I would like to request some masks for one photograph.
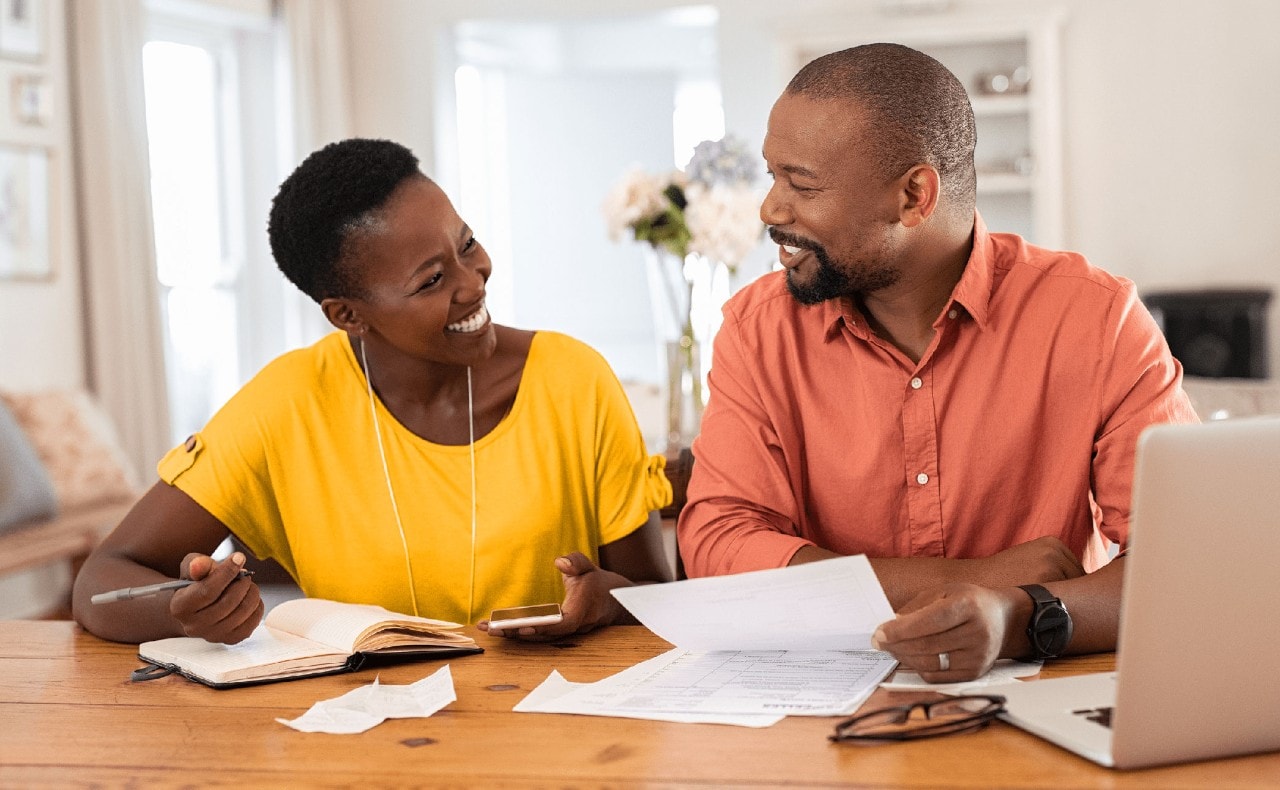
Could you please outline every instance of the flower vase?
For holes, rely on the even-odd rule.
[[[684,448],[688,448],[699,430],[703,409],[703,387],[699,343],[689,334],[683,334],[680,338],[666,343],[667,366],[667,455],[674,457]]]

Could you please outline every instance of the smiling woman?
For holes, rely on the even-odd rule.
[[[564,600],[560,623],[520,630],[522,638],[547,639],[619,621],[625,614],[608,592],[616,586],[668,580],[656,511],[671,499],[661,457],[649,457],[622,388],[601,355],[569,336],[497,326],[485,306],[485,288],[493,267],[487,253],[441,189],[421,172],[411,151],[385,140],[345,140],[315,152],[280,186],[268,222],[273,254],[286,277],[316,302],[338,331],[270,363],[200,430],[160,461],[160,481],[88,561],[76,584],[75,615],[86,628],[107,638],[134,642],[182,633],[233,644],[244,639],[260,621],[263,607],[253,580],[238,576],[243,555],[216,562],[207,555],[230,532],[259,557],[276,559],[311,597],[372,604],[447,620],[480,623],[491,609]],[[103,607],[89,606],[89,597],[101,590],[152,583],[174,575],[198,581],[173,594]]]

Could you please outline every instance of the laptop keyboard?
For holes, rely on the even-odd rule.
[[[1111,728],[1112,724],[1112,714],[1113,708],[1109,706],[1101,707],[1081,709],[1072,711],[1073,715],[1081,716],[1088,720],[1096,723],[1107,728]]]

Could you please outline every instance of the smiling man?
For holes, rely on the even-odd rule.
[[[923,53],[895,44],[874,44],[825,55],[802,68],[773,107],[762,152],[774,182],[760,209],[785,270],[765,276],[729,300],[716,342],[709,404],[693,451],[697,459],[678,529],[682,555],[691,576],[733,573],[865,552],[900,617],[880,628],[878,643],[933,681],[977,677],[1000,656],[1042,657],[1115,648],[1123,558],[1106,564],[1108,544],[1126,545],[1136,438],[1148,424],[1197,419],[1181,387],[1181,370],[1130,282],[1094,267],[1078,254],[1040,249],[1011,234],[989,232],[976,210],[975,123],[964,87],[945,67]]]

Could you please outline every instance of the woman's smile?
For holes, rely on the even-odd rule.
[[[466,318],[458,322],[446,325],[445,330],[452,333],[474,333],[484,328],[490,322],[490,316],[485,306],[482,302],[477,310]]]

